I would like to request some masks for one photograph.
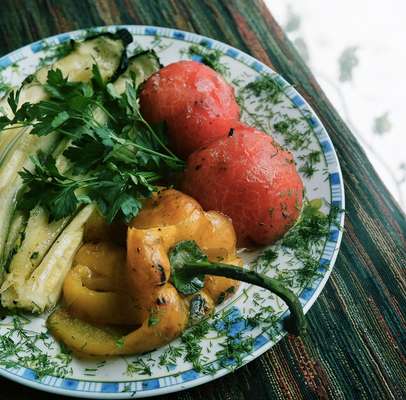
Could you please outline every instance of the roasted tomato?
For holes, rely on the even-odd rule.
[[[171,146],[176,153],[185,158],[194,151],[220,137],[226,136],[230,129],[239,124],[238,120],[240,111],[234,95],[234,91],[217,72],[202,64],[194,61],[181,61],[166,66],[149,78],[144,84],[140,93],[140,104],[141,112],[147,121],[151,123],[166,122]]]
[[[195,152],[189,157],[182,185],[182,190],[197,200],[205,210],[216,210],[222,212],[231,218],[237,234],[239,245],[266,244],[273,243],[283,236],[299,217],[302,205],[303,184],[295,166],[291,153],[283,149],[269,136],[253,128],[247,127],[241,127],[234,130],[233,134],[218,140]]]

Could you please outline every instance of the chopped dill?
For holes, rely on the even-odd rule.
[[[48,335],[44,332],[38,333],[25,329],[25,326],[30,320],[20,315],[14,315],[12,318],[12,325],[8,330],[0,336],[0,364],[6,368],[14,368],[23,367],[31,369],[35,372],[38,380],[47,375],[62,377],[72,374],[72,369],[70,365],[72,358],[70,353],[65,351],[63,347],[57,356],[50,356],[44,349],[52,349],[53,343]]]
[[[319,259],[317,254],[330,230],[331,225],[339,226],[339,221],[338,216],[341,211],[338,207],[331,205],[329,215],[319,211],[323,204],[323,199],[314,199],[310,201],[305,201],[300,219],[298,221],[277,244],[267,249],[256,259],[252,262],[252,268],[259,272],[274,271],[274,278],[279,280],[293,288],[301,288],[310,281],[320,276],[319,267]],[[290,265],[296,265],[298,260],[302,265],[298,268],[292,268],[288,269],[282,268],[275,264],[278,254],[278,250],[282,250],[286,255],[295,256],[287,263]],[[254,294],[253,303],[261,307],[261,299],[256,299]]]
[[[220,357],[220,366],[233,370],[241,366],[246,355],[252,352],[254,343],[254,338],[250,336],[244,338],[240,333],[235,337],[227,336],[225,343],[219,344],[224,348],[217,352],[216,356]]]
[[[275,314],[275,310],[270,306],[266,306],[259,309],[261,310],[257,312],[253,315],[248,316],[246,320],[248,325],[255,327],[261,324],[265,324],[271,327],[275,326],[277,322],[279,317]]]
[[[299,157],[300,160],[304,161],[304,163],[299,169],[299,171],[303,173],[305,177],[310,178],[317,171],[316,164],[320,163],[321,159],[321,152],[317,150],[315,150]]]
[[[229,69],[229,67],[223,63],[219,62],[223,54],[220,50],[214,49],[210,49],[203,44],[197,45],[199,44],[194,44],[189,47],[188,52],[189,57],[196,56],[201,57],[201,62],[206,65],[213,69],[222,75],[227,76]]]
[[[308,178],[312,177],[317,170],[312,163],[310,163],[307,159],[303,165],[299,167],[299,172],[302,172],[305,177]]]
[[[255,80],[249,83],[245,86],[244,90],[256,96],[256,97],[263,96],[264,100],[273,104],[278,104],[281,100],[281,96],[283,93],[283,91],[276,81],[268,74],[264,74]]]
[[[201,339],[205,337],[210,330],[211,327],[207,321],[203,321],[191,329],[183,333],[181,337],[181,341],[184,346],[184,360],[192,363],[193,367],[197,372],[208,373],[213,373],[214,371],[212,366],[203,365],[208,359],[202,355]]]
[[[162,366],[176,365],[177,361],[178,358],[182,356],[182,347],[177,346],[173,346],[169,344],[168,348],[165,352],[160,355],[159,360],[159,365]]]
[[[274,129],[283,136],[283,138],[286,144],[287,145],[294,150],[305,149],[310,145],[311,141],[309,135],[310,129],[304,132],[298,129],[297,126],[301,121],[295,118],[286,118],[278,122],[273,125]]]
[[[153,309],[153,311],[152,309],[148,318],[148,326],[154,326],[158,324],[160,320],[157,310]]]
[[[330,221],[330,217],[318,210],[321,205],[318,201],[317,203],[307,202],[304,206],[300,219],[287,233],[282,240],[282,245],[291,249],[298,250],[303,250],[310,251],[313,245],[317,245],[329,232]]]
[[[278,253],[274,248],[270,247],[266,249],[265,249],[261,255],[254,261],[253,266],[256,271],[264,273],[268,271],[269,269],[273,267],[274,260],[275,262],[278,257]]]
[[[150,376],[152,375],[151,366],[147,364],[147,363],[144,359],[140,358],[138,359],[133,361],[129,363],[128,363],[126,372],[128,376],[141,375],[146,375]]]
[[[161,52],[167,49],[172,46],[172,42],[165,43],[162,41],[162,37],[158,35],[156,35],[151,43],[151,47],[157,51],[159,51]]]

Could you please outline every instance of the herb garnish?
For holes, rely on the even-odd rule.
[[[201,341],[207,334],[210,330],[211,327],[207,321],[202,321],[197,325],[189,330],[183,333],[181,337],[181,341],[184,346],[185,355],[184,356],[184,360],[192,363],[194,369],[198,372],[207,373],[209,374],[215,372],[212,366],[203,365],[207,361],[207,357],[202,356],[202,350]]]
[[[275,278],[294,288],[300,288],[316,277],[320,275],[318,271],[320,266],[317,254],[330,230],[330,225],[338,225],[337,218],[340,209],[331,205],[329,214],[325,214],[320,211],[323,204],[322,199],[314,199],[310,201],[305,200],[300,218],[296,223],[278,243],[266,250],[253,262],[253,268],[257,271],[265,272],[273,268],[277,273]],[[298,260],[301,264],[299,268],[289,269],[283,269],[273,263],[277,260],[278,249],[293,256],[292,263],[297,264]]]
[[[148,326],[154,326],[158,324],[160,320],[159,313],[157,309],[156,308],[152,308],[149,314],[148,322]]]
[[[63,173],[58,170],[55,158],[50,155],[38,154],[30,159],[34,164],[34,171],[24,169],[20,174],[27,189],[19,200],[19,209],[30,210],[38,204],[48,211],[51,220],[71,215],[79,205],[95,201],[106,218],[110,222],[118,215],[128,222],[140,211],[142,199],[151,195],[156,189],[153,183],[164,178],[168,171],[175,171],[183,168],[184,162],[177,157],[168,149],[165,136],[161,130],[151,127],[140,114],[136,89],[133,84],[127,84],[125,92],[120,97],[115,91],[113,85],[103,83],[96,64],[93,68],[93,78],[91,83],[73,83],[64,78],[59,70],[49,72],[45,89],[51,98],[36,104],[25,103],[17,110],[19,91],[9,97],[9,104],[15,114],[15,118],[0,117],[0,129],[10,125],[32,126],[31,134],[40,136],[57,134],[70,140],[70,144],[63,154],[71,162],[68,170]]]
[[[188,50],[188,54],[190,57],[194,56],[198,56],[201,60],[202,63],[208,66],[224,76],[227,76],[229,68],[226,64],[219,62],[223,54],[220,50],[215,49],[211,49],[206,46],[204,42],[199,45],[195,44],[191,45]]]
[[[44,332],[39,333],[27,330],[25,326],[30,320],[21,315],[15,314],[12,318],[9,325],[5,320],[4,325],[9,327],[0,337],[0,365],[9,368],[18,368],[23,367],[31,369],[36,373],[38,379],[48,375],[63,377],[72,373],[72,368],[69,366],[72,359],[70,352],[63,347],[57,356],[50,356],[45,350],[53,348],[53,340]]]
[[[126,371],[127,375],[131,376],[138,375],[147,375],[151,376],[152,375],[151,366],[147,364],[147,363],[144,359],[140,358],[136,359],[138,360],[131,361],[131,362],[127,364],[127,369]]]
[[[246,355],[253,351],[254,340],[251,336],[243,337],[240,333],[235,337],[227,336],[225,343],[221,343],[221,345],[224,348],[215,354],[220,358],[220,366],[233,370],[241,366]]]
[[[314,166],[317,165],[321,160],[321,152],[317,150],[314,150],[305,155],[299,156],[299,159],[304,160],[304,164],[299,168],[299,171],[303,173],[305,177],[310,178],[317,170],[318,169]]]
[[[166,349],[163,355],[162,353],[159,359],[159,365],[162,366],[166,366],[168,367],[172,365],[176,365],[177,361],[178,358],[182,356],[183,352],[182,354],[183,347],[178,346],[174,346],[170,344],[169,343],[167,351]]]
[[[276,104],[280,102],[283,91],[279,85],[274,79],[274,78],[267,74],[264,74],[259,77],[253,81],[247,84],[244,89],[248,93],[252,93],[257,97],[264,96],[264,100],[272,104]]]

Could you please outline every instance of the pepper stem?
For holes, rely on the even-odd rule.
[[[245,282],[261,287],[270,291],[280,297],[288,306],[291,314],[285,322],[284,328],[291,334],[298,336],[306,333],[307,324],[300,301],[296,295],[291,290],[287,288],[279,281],[262,274],[237,267],[232,265],[219,263],[213,263],[205,261],[198,261],[194,262],[186,262],[182,270],[182,274],[194,275],[199,274],[206,274],[225,277]]]

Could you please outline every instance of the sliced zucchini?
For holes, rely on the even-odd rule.
[[[22,180],[17,172],[25,168],[32,171],[33,165],[32,161],[28,157],[29,154],[34,154],[40,150],[46,153],[52,151],[57,141],[57,136],[50,136],[42,137],[40,141],[30,141],[32,137],[28,135],[26,140],[18,149],[11,153],[10,157],[2,168],[0,168],[0,230],[0,282],[2,281],[1,274],[5,259],[5,243],[7,239],[12,218],[15,210],[18,193],[22,186]]]
[[[16,210],[13,215],[11,221],[7,238],[5,245],[3,265],[4,270],[7,271],[9,270],[9,266],[13,257],[17,252],[20,248],[25,237],[25,230],[27,222],[27,216],[22,211]]]
[[[147,50],[131,57],[128,61],[128,66],[125,72],[114,82],[114,86],[118,94],[124,93],[127,83],[134,75],[135,79],[135,86],[137,87],[147,79],[154,73],[158,71],[161,67],[161,65],[158,57],[154,50]]]
[[[101,75],[104,81],[108,81],[113,79],[121,73],[127,66],[126,46],[133,40],[131,35],[126,29],[122,29],[114,33],[101,33],[95,36],[90,37],[83,41],[79,42],[73,42],[71,53],[54,63],[53,65],[42,68],[34,74],[36,80],[42,84],[46,82],[48,71],[51,69],[60,69],[64,75],[68,77],[70,81],[89,81],[92,77],[92,65],[97,64]]]
[[[32,163],[28,156],[35,154],[39,151],[47,154],[53,151],[58,143],[59,135],[48,135],[43,137],[39,137],[27,134],[31,128],[25,128],[26,132],[17,145],[10,149],[10,150],[4,159],[1,165],[4,168],[0,168],[0,195],[5,190],[7,190],[11,182],[18,176],[18,172],[24,168],[31,169],[32,167]]]
[[[119,30],[116,34],[106,33],[100,34],[81,42],[75,42],[71,53],[57,61],[51,66],[43,68],[36,72],[33,77],[25,81],[20,96],[21,101],[39,102],[48,96],[40,85],[46,81],[47,74],[50,69],[60,69],[64,75],[73,81],[88,81],[92,76],[92,66],[97,63],[102,78],[107,81],[115,77],[117,73],[127,67],[126,45],[133,39],[127,30]],[[22,181],[18,174],[23,168],[32,170],[33,166],[29,156],[40,150],[47,154],[52,151],[58,141],[58,136],[52,135],[41,137],[29,135],[29,128],[20,128],[15,130],[9,129],[6,135],[0,134],[0,202],[3,206],[0,210],[0,284],[1,280],[1,268],[5,261],[5,245],[12,217],[14,212],[16,197],[22,185]]]
[[[23,129],[19,127],[14,127],[16,128],[11,128],[2,133],[0,144],[0,168],[1,168],[14,146],[27,131],[29,127],[26,127]]]
[[[84,225],[94,210],[95,205],[88,205],[79,212],[62,232],[39,263],[36,260],[38,256],[32,257],[32,252],[30,257],[33,265],[37,264],[36,268],[22,264],[12,268],[12,272],[8,276],[1,289],[2,293],[1,301],[3,306],[7,308],[20,308],[32,311],[41,312],[55,305],[60,295],[63,282],[66,275],[71,266],[74,257],[83,239]],[[30,252],[32,248],[32,244],[23,246],[11,262],[14,263],[17,256],[23,249]],[[52,235],[44,232],[44,240],[53,240]],[[38,240],[35,245],[39,252],[44,248]],[[34,235],[28,233],[28,226],[27,228],[27,236],[31,237]],[[40,219],[45,217],[40,213],[38,217]],[[26,263],[26,258],[21,262]]]
[[[9,268],[10,272],[7,276],[1,288],[3,304],[11,304],[15,299],[20,297],[19,291],[24,288],[24,283],[41,262],[49,249],[56,240],[61,232],[69,222],[70,218],[65,218],[48,224],[48,215],[42,208],[38,207],[31,211],[30,216],[24,234],[24,239],[19,250],[12,259]]]
[[[80,235],[76,229],[78,225],[72,225],[79,217],[83,211],[67,226],[68,218],[48,224],[45,212],[40,208],[31,214],[24,232],[25,237],[16,254],[12,257],[9,268],[10,272],[1,288],[3,306],[10,308],[22,308],[33,311],[41,311],[55,304],[59,296],[62,284],[66,274],[70,267],[74,255],[81,242],[83,234],[83,225],[93,212],[78,220],[83,222]],[[114,81],[113,85],[118,93],[122,93],[125,89],[127,83],[135,77],[135,82],[137,86],[160,68],[159,60],[154,51],[147,51],[130,58],[126,71]],[[55,153],[60,154],[57,158],[57,168],[62,171],[69,168],[69,161],[61,154],[69,142],[65,141],[57,146]],[[98,109],[94,117],[102,124],[106,116]],[[10,242],[18,242],[18,236],[13,233],[15,229],[10,229]],[[15,247],[8,245],[6,254],[10,254]],[[75,78],[88,79],[83,75],[77,73]],[[64,251],[64,261],[61,268],[62,259],[60,255],[62,250]],[[12,226],[18,227],[18,221],[13,221]],[[110,39],[110,35],[102,35],[97,38],[106,37]],[[87,206],[85,210],[91,207],[94,212],[94,206]],[[44,72],[40,72],[39,80]],[[72,58],[69,62],[75,62]]]
[[[50,66],[43,67],[32,76],[24,81],[23,88],[20,93],[19,102],[20,107],[24,102],[37,103],[47,98],[47,94],[41,85],[46,82],[48,71],[52,69],[60,69],[64,76],[68,76],[71,81],[89,81],[92,77],[92,67],[96,62],[103,80],[108,81],[118,76],[121,72],[127,68],[128,62],[126,52],[126,45],[131,42],[132,38],[128,31],[124,30],[119,30],[116,34],[107,33],[103,33],[80,42],[73,42],[71,53],[57,61]],[[0,168],[1,166],[1,161],[13,147],[9,144],[15,144],[15,138],[19,136],[23,128],[9,129],[9,128],[0,134]],[[2,102],[6,113],[11,117],[12,114],[7,102]]]
[[[49,70],[54,69],[60,69],[63,75],[68,77],[70,81],[89,81],[92,77],[92,66],[97,63],[102,79],[107,82],[114,79],[118,76],[127,68],[128,62],[126,51],[126,47],[133,40],[131,35],[126,29],[122,29],[114,33],[101,33],[95,36],[88,37],[83,41],[72,41],[72,49],[70,53],[49,66],[45,66],[26,78],[23,82],[19,100],[19,106],[26,102],[36,103],[42,100],[46,99],[47,95],[42,86],[46,81]],[[5,99],[0,102],[7,116],[12,116],[11,110]]]

